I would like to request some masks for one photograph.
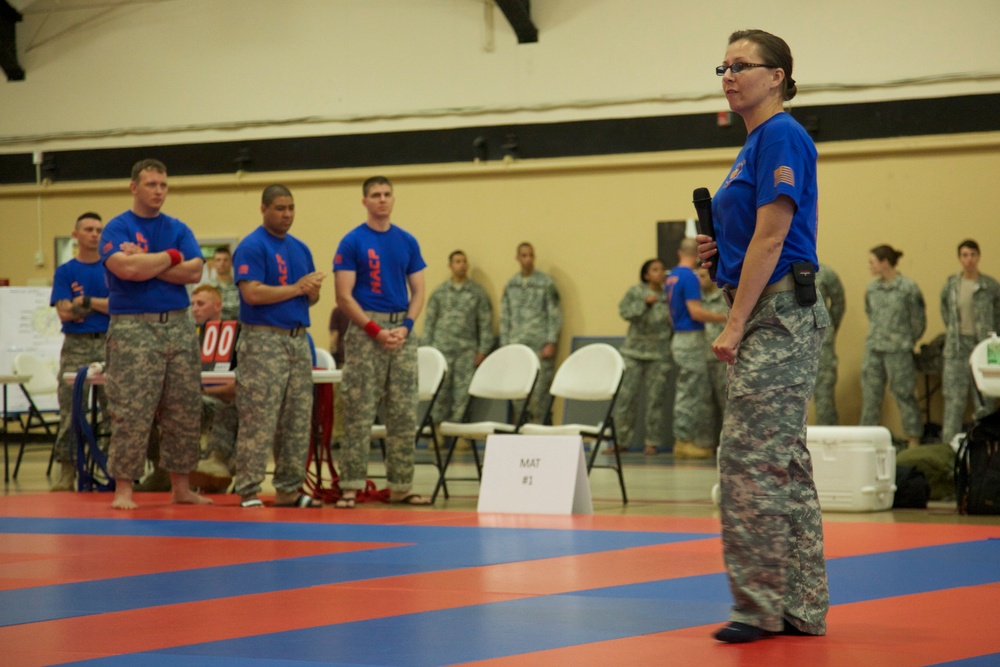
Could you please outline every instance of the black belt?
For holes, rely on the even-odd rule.
[[[189,313],[188,309],[185,308],[156,313],[133,313],[111,314],[110,317],[112,321],[119,320],[127,320],[166,323],[178,317],[188,317]]]
[[[403,322],[407,316],[407,311],[388,312],[370,311],[364,311],[373,319],[386,321],[391,324],[398,324]]]
[[[97,339],[106,337],[106,332],[88,332],[84,333],[67,333],[63,335],[69,337],[81,338],[86,339]]]
[[[257,331],[277,334],[292,337],[296,337],[306,332],[306,327],[297,327],[291,329],[267,325],[263,325],[241,324],[241,330],[245,332],[248,331]]]

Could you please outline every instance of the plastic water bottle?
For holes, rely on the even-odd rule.
[[[1000,365],[1000,337],[997,336],[996,332],[991,332],[989,341],[987,344],[987,365]]]

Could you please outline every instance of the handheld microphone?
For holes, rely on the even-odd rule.
[[[715,239],[715,234],[713,218],[711,206],[712,198],[707,188],[698,188],[693,191],[693,201],[698,217],[696,227],[699,234],[709,236]],[[718,253],[708,267],[710,277],[714,282],[716,275],[718,260]]]

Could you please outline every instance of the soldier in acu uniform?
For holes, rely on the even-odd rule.
[[[977,419],[987,414],[992,406],[984,404],[978,391],[974,390],[969,359],[975,346],[992,332],[1000,333],[1000,283],[995,279],[979,272],[980,249],[976,241],[967,238],[958,246],[958,255],[963,271],[949,277],[942,290],[940,300],[941,315],[946,327],[942,384],[945,403],[942,427],[942,441],[948,443],[962,428],[963,420],[970,397],[974,406],[973,415]]]
[[[863,405],[861,419],[862,425],[876,425],[880,423],[884,391],[887,384],[898,405],[904,431],[911,448],[920,445],[923,428],[919,406],[915,396],[917,374],[913,351],[926,326],[925,304],[921,291],[915,282],[899,273],[895,267],[903,253],[887,245],[880,245],[870,250],[869,269],[876,278],[867,287],[865,299],[865,310],[870,322],[862,365],[862,383]]]
[[[160,427],[160,466],[170,474],[174,503],[210,503],[189,488],[189,474],[198,463],[201,407],[200,356],[186,285],[200,280],[203,263],[200,248],[191,230],[183,222],[160,212],[167,194],[166,168],[161,161],[146,159],[133,166],[130,188],[133,195],[132,208],[108,222],[101,236],[101,254],[108,279],[110,324],[107,341],[107,393],[112,424],[108,470],[117,483],[112,508],[134,510],[133,481],[142,475],[150,431],[155,415]]]
[[[412,492],[418,387],[417,340],[411,334],[414,322],[422,310],[425,298],[424,271],[425,265],[416,239],[391,221],[394,197],[392,184],[386,177],[377,176],[364,181],[362,203],[367,212],[366,221],[349,232],[340,243],[334,261],[337,303],[352,322],[345,338],[345,365],[341,387],[344,394],[345,423],[340,462],[340,485],[343,495],[336,503],[337,508],[349,509],[355,506],[357,491],[365,488],[371,431],[379,404],[384,401],[386,429],[386,469],[391,502],[413,505],[429,504],[427,499]]]
[[[698,236],[700,259],[717,262],[717,279],[732,306],[724,329],[712,344],[717,358],[730,364],[727,404],[719,450],[720,499],[723,551],[734,601],[730,623],[713,634],[722,643],[745,643],[780,634],[825,635],[829,598],[824,556],[822,519],[806,439],[807,406],[814,387],[823,332],[830,318],[812,283],[817,266],[818,196],[815,146],[805,129],[783,110],[783,103],[796,95],[790,48],[782,39],[757,29],[732,33],[722,64],[716,70],[731,110],[742,116],[749,135],[712,202],[716,238]]]
[[[554,377],[556,348],[562,325],[562,316],[559,294],[554,280],[548,275],[535,269],[535,255],[531,243],[523,243],[518,246],[516,258],[521,266],[521,271],[509,280],[502,295],[500,322],[500,346],[516,343],[525,344],[537,352],[540,362],[540,370],[534,391],[528,403],[528,421],[545,421],[544,409],[549,402],[549,391]]]
[[[59,266],[54,275],[51,301],[61,321],[64,338],[60,356],[58,399],[60,411],[60,423],[55,450],[55,458],[61,465],[59,480],[51,487],[50,491],[72,491],[74,487],[76,450],[71,424],[73,384],[63,381],[64,374],[77,372],[82,366],[104,361],[108,322],[108,290],[98,248],[103,224],[97,213],[85,213],[77,219],[73,235],[78,245],[78,256]],[[97,387],[102,405],[106,403],[103,387]]]
[[[827,265],[821,264],[816,277],[816,286],[819,293],[826,303],[832,325],[825,330],[819,361],[819,367],[813,399],[815,408],[815,416],[817,425],[837,425],[839,421],[836,405],[835,394],[837,375],[837,359],[835,347],[835,339],[845,312],[845,295],[843,286],[837,274]]]
[[[621,351],[625,362],[625,370],[614,414],[614,419],[620,446],[625,451],[632,439],[637,419],[637,406],[639,391],[645,386],[646,396],[644,454],[656,455],[658,446],[665,441],[664,419],[667,411],[666,398],[668,378],[673,368],[670,344],[672,329],[668,307],[664,298],[665,267],[657,258],[645,261],[640,270],[640,283],[629,288],[619,304],[619,313],[630,325]]]
[[[461,420],[468,403],[468,390],[475,370],[491,351],[494,341],[492,326],[492,306],[484,289],[476,282],[468,277],[468,262],[465,254],[457,249],[449,257],[450,278],[437,287],[429,298],[424,322],[423,343],[441,351],[448,363],[448,372],[432,416],[435,422]]]
[[[288,233],[295,218],[294,200],[287,187],[275,184],[264,189],[261,202],[262,225],[241,241],[234,256],[241,299],[240,315],[241,329],[237,345],[236,402],[239,424],[235,458],[236,491],[241,497],[241,507],[261,507],[263,503],[258,497],[265,474],[269,454],[273,454],[275,465],[273,484],[276,491],[275,506],[304,508],[317,507],[321,504],[300,491],[305,478],[311,420],[313,387],[311,374],[312,356],[306,332],[310,324],[309,307],[317,302],[325,273],[315,271],[311,253],[306,245]]]

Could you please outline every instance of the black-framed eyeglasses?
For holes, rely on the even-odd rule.
[[[727,69],[731,70],[733,74],[738,74],[743,71],[752,68],[761,67],[774,68],[775,66],[764,64],[741,62],[735,62],[730,65],[720,65],[715,68],[715,71],[718,76],[724,76]]]

